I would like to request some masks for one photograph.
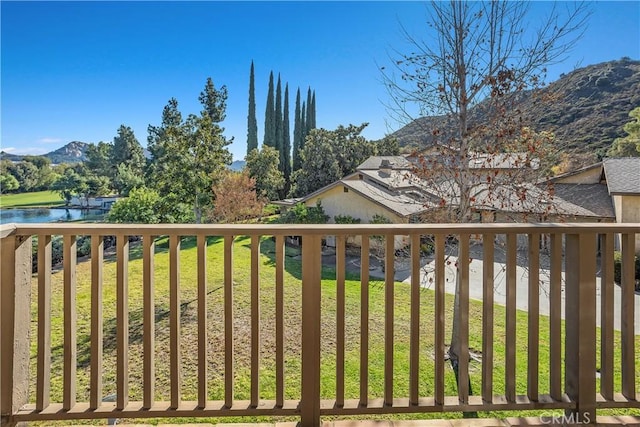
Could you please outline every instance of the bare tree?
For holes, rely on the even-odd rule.
[[[431,221],[468,222],[478,220],[476,213],[483,210],[515,214],[515,220],[542,220],[552,214],[553,204],[547,203],[552,193],[532,184],[550,171],[550,164],[558,160],[559,150],[554,146],[552,135],[538,132],[527,126],[527,121],[517,106],[521,98],[535,96],[531,90],[542,85],[546,66],[562,61],[581,36],[590,12],[585,4],[553,3],[546,17],[539,18],[537,28],[530,23],[529,2],[511,1],[473,2],[460,1],[434,2],[429,6],[428,37],[423,40],[413,36],[403,29],[409,48],[408,54],[396,50],[392,66],[381,70],[390,98],[388,109],[393,119],[423,127],[424,134],[430,144],[426,150],[414,153],[415,169],[412,174],[418,177],[426,195],[425,206],[433,207]],[[457,283],[451,346],[449,352],[451,364],[456,374],[460,352],[459,343],[458,285]],[[422,116],[432,116],[428,121]]]

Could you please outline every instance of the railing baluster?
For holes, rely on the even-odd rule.
[[[435,258],[434,262],[435,268],[435,288],[435,300],[434,304],[435,316],[434,349],[434,355],[435,361],[434,365],[435,373],[435,403],[438,405],[444,405],[445,387],[445,336],[445,267],[445,236],[441,234],[435,234]]]
[[[285,247],[284,236],[278,234],[275,238],[276,260],[275,266],[276,280],[276,290],[275,288],[276,299],[275,303],[276,307],[276,364],[275,368],[276,372],[276,406],[281,408],[284,404],[284,289]]]
[[[409,401],[410,405],[418,405],[419,393],[419,379],[420,375],[419,371],[420,347],[420,301],[421,293],[420,285],[421,281],[420,248],[420,234],[411,234],[411,291],[410,324],[410,358],[409,381]]]
[[[369,340],[369,269],[370,241],[368,235],[361,235],[361,272],[360,270],[361,283],[360,288],[361,292],[360,299],[361,310],[360,329],[360,394],[359,405],[363,407],[368,406],[368,362]]]
[[[528,235],[528,329],[527,368],[528,372],[527,379],[527,390],[528,398],[532,401],[538,401],[538,378],[539,356],[539,328],[540,324],[539,315],[539,288],[540,284],[539,275],[540,263],[539,258],[540,238],[540,234],[533,233]]]
[[[38,344],[37,353],[37,376],[36,409],[40,411],[49,406],[50,401],[51,357],[51,279],[52,245],[50,235],[39,235],[38,240]]]
[[[180,271],[180,236],[172,234],[169,240],[169,263],[170,307],[169,328],[170,326],[170,373],[171,397],[170,408],[174,409],[178,408],[181,400],[181,365],[180,342]]]
[[[155,397],[155,288],[154,272],[155,240],[154,236],[146,235],[143,238],[143,308],[144,312],[143,317],[143,382],[144,386],[143,399],[143,408],[148,409],[153,405]]]
[[[259,380],[260,358],[260,298],[259,275],[260,245],[260,236],[252,234],[251,239],[251,407],[257,407],[259,403]]]
[[[77,321],[76,302],[76,265],[77,261],[76,240],[76,236],[72,235],[64,235],[63,239],[64,301],[64,362],[63,375],[64,379],[63,384],[63,410],[69,410],[74,406],[76,401],[76,372],[77,350],[76,341],[77,332],[76,325]]]
[[[601,285],[600,289],[601,307],[601,348],[600,371],[600,391],[604,399],[613,400],[614,396],[614,358],[613,354],[614,344],[614,249],[614,235],[610,233],[601,234]]]
[[[622,352],[621,377],[622,375],[622,394],[628,399],[635,400],[636,396],[635,383],[635,362],[637,356],[635,352],[634,312],[635,304],[635,264],[634,260],[635,244],[635,233],[623,233],[621,237],[622,262],[621,305],[621,330]]]
[[[516,394],[515,388],[516,384],[516,289],[517,238],[516,233],[507,233],[507,240],[506,293],[506,327],[505,350],[505,396],[509,402],[514,402]]]
[[[559,233],[553,233],[550,237],[551,254],[550,267],[550,291],[549,300],[550,309],[549,326],[550,330],[549,355],[549,368],[550,394],[556,401],[560,401],[563,395],[562,388],[562,279],[563,250],[562,245],[563,236]]]
[[[482,395],[483,401],[489,403],[493,401],[493,384],[494,354],[493,350],[494,342],[493,338],[494,334],[494,243],[495,235],[492,233],[483,234],[483,324],[482,329],[483,333],[482,350]]]
[[[207,383],[208,378],[207,361],[208,350],[207,345],[208,340],[207,333],[207,281],[206,277],[207,271],[206,257],[207,253],[207,240],[205,235],[197,235],[197,262],[198,314],[198,407],[202,408],[206,407],[208,390]]]
[[[566,235],[566,289],[565,296],[566,300],[565,369],[565,390],[568,397],[575,403],[575,407],[567,411],[576,424],[595,422],[596,388],[596,379],[595,375],[596,361],[596,235],[588,232],[572,233]]]
[[[117,299],[116,334],[117,347],[116,378],[117,391],[116,402],[116,408],[121,410],[125,408],[128,403],[129,393],[129,373],[128,364],[129,354],[128,350],[129,330],[128,278],[129,246],[128,236],[122,235],[116,235],[116,242],[117,269],[116,276]]]
[[[394,350],[394,280],[395,240],[393,234],[386,234],[385,239],[385,318],[384,324],[385,326],[384,339],[385,343],[384,372],[384,403],[389,406],[393,406],[393,381],[394,377],[393,372]]]
[[[345,358],[345,266],[345,235],[338,235],[336,238],[336,324],[336,406],[340,407],[344,407],[345,377],[345,372],[344,368]]]
[[[321,236],[313,234],[303,235],[302,256],[302,366],[300,411],[301,425],[311,427],[319,427],[320,423],[320,356],[321,348],[320,344],[321,324],[321,277],[322,273],[321,242]]]
[[[459,243],[458,271],[459,277],[459,332],[460,346],[458,380],[458,395],[461,403],[467,404],[470,390],[469,367],[469,245],[470,235],[461,233]]]
[[[228,235],[224,237],[224,301],[225,361],[224,373],[225,383],[225,408],[232,408],[234,397],[234,335],[233,326],[234,322],[233,299],[233,247],[234,237]]]
[[[90,409],[96,409],[100,406],[102,399],[103,339],[103,265],[104,261],[103,248],[103,237],[100,235],[91,235],[91,360],[90,375]]]

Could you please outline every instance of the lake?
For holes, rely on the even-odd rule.
[[[0,209],[0,224],[13,223],[39,223],[58,222],[81,221],[103,221],[106,211],[97,209],[59,208],[30,208],[28,209],[12,208]]]

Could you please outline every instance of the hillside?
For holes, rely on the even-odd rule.
[[[530,93],[522,94],[518,104],[525,118],[529,118],[531,126],[538,131],[551,131],[555,133],[557,143],[584,157],[585,163],[596,160],[596,150],[608,149],[614,139],[625,135],[621,127],[630,120],[628,112],[640,105],[640,61],[627,59],[622,59],[584,67],[567,74],[544,88],[539,90],[544,97],[552,97],[554,102],[536,102],[541,96],[534,96]],[[432,141],[432,131],[436,128],[447,131],[447,119],[443,116],[419,118],[391,135],[398,139],[400,146],[407,149],[427,147]],[[481,122],[482,103],[471,110],[471,128]]]
[[[84,161],[87,159],[85,154],[86,150],[89,145],[88,143],[77,141],[72,141],[62,147],[43,155],[42,156],[50,159],[53,164],[68,163],[75,163]],[[12,161],[20,161],[25,156],[9,154],[11,153],[0,152],[0,159],[4,159]]]

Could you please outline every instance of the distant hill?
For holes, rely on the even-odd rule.
[[[231,165],[228,166],[228,170],[229,169],[233,171],[238,171],[242,170],[245,166],[246,162],[243,160],[235,160],[237,161],[233,161]]]
[[[87,160],[86,154],[86,150],[89,145],[88,143],[77,141],[72,141],[62,147],[43,155],[42,156],[50,159],[53,164],[68,163],[75,163]],[[20,155],[15,155],[8,153],[0,152],[0,159],[4,159],[14,161],[18,161],[22,160],[24,156]]]
[[[588,163],[596,160],[596,150],[608,149],[614,139],[625,135],[621,127],[630,120],[628,113],[634,108],[640,106],[640,61],[625,58],[617,61],[612,61],[584,67],[561,76],[558,80],[539,90],[542,94],[554,96],[554,103],[544,103],[536,102],[540,97],[534,97],[532,93],[521,94],[518,106],[522,111],[525,118],[531,118],[532,127],[538,131],[551,131],[555,133],[557,143],[583,157],[582,163]],[[426,147],[433,142],[432,130],[436,128],[446,133],[448,125],[445,116],[419,118],[393,133],[400,145],[406,149]],[[470,119],[471,128],[481,122],[482,103],[471,110]]]

